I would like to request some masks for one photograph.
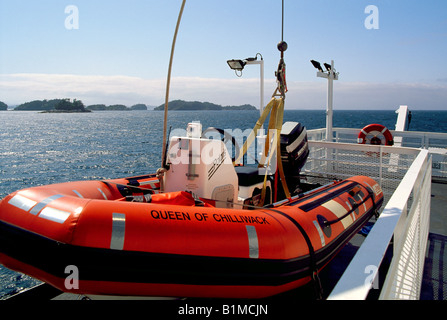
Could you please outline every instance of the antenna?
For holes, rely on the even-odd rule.
[[[284,30],[284,0],[282,0],[282,22],[281,37],[281,42],[283,42]]]
[[[171,50],[170,60],[167,78],[166,93],[165,101],[164,118],[163,139],[162,146],[163,144],[162,155],[162,159],[161,168],[165,168],[165,164],[164,162],[166,158],[166,155],[165,157],[167,151],[165,142],[167,138],[167,119],[168,107],[169,93],[171,73],[173,58],[176,40],[177,35],[182,15],[186,0],[183,0],[179,14],[174,35]]]

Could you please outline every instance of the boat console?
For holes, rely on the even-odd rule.
[[[233,202],[237,201],[238,194],[238,178],[232,163],[231,158],[225,145],[222,141],[215,139],[201,138],[202,131],[200,123],[189,123],[186,137],[173,136],[170,140],[170,145],[167,160],[169,167],[164,176],[165,192],[177,191],[181,190],[190,192],[196,197],[207,199],[211,199],[216,201],[216,207],[232,207]]]
[[[265,182],[266,194],[264,204],[272,203],[273,197],[273,191],[274,173],[268,173],[265,179],[265,168],[254,166],[234,166],[229,152],[224,142],[217,139],[209,139],[202,136],[202,127],[199,122],[188,123],[186,136],[171,136],[167,159],[168,169],[164,176],[165,191],[170,192],[182,190],[190,192],[197,198],[214,200],[216,207],[231,208],[235,202],[248,208],[258,205]],[[305,163],[308,156],[306,128],[297,122],[286,122],[283,126],[281,133],[281,159],[286,177],[290,178],[292,187],[299,183],[299,171]]]

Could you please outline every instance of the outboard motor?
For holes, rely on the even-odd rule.
[[[285,177],[298,177],[300,171],[306,162],[309,154],[307,135],[306,128],[298,122],[285,122],[282,127],[280,138],[281,156]]]

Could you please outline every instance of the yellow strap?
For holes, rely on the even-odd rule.
[[[287,198],[291,197],[287,184],[281,160],[280,137],[283,122],[284,104],[284,98],[282,97],[278,99],[274,97],[272,98],[265,108],[262,114],[256,123],[254,128],[251,132],[244,144],[242,150],[233,164],[238,163],[248,150],[248,148],[255,139],[257,132],[263,124],[271,111],[265,147],[259,166],[263,166],[266,167],[266,173],[264,177],[264,182],[261,194],[260,206],[262,206],[265,200],[267,176],[267,168],[274,153],[277,152],[277,168],[285,194]],[[270,147],[271,131],[269,130],[274,130],[276,142],[272,147]],[[266,155],[269,155],[267,161],[267,165],[265,165]]]
[[[284,104],[284,100],[281,96],[278,110],[277,125],[276,127],[278,131],[277,148],[277,152],[280,154],[277,154],[277,169],[279,173],[286,198],[290,198],[291,197],[287,184],[285,176],[281,159],[280,148],[280,139],[279,135],[281,131],[283,122]]]
[[[239,154],[237,158],[233,163],[233,165],[234,165],[239,162],[242,157],[244,156],[248,149],[248,148],[254,140],[260,127],[262,126],[271,110],[273,106],[274,105],[278,103],[276,98],[272,98],[270,102],[268,103],[259,119],[257,121],[254,128],[248,137],[243,146],[242,150]]]
[[[265,167],[266,165],[266,159],[269,154],[271,135],[271,133],[275,131],[276,125],[276,120],[278,107],[279,101],[274,101],[277,103],[274,103],[271,109],[270,116],[270,118],[265,141],[264,151],[262,154],[262,158],[260,159],[258,167]]]
[[[268,130],[266,138],[265,143],[264,153],[262,154],[262,158],[258,166],[259,167],[263,167],[266,169],[265,172],[262,191],[261,192],[261,198],[258,204],[259,206],[263,206],[265,200],[266,192],[266,188],[268,172],[268,168],[270,165],[272,156],[274,155],[277,148],[277,144],[274,139],[271,145],[269,144],[272,138],[271,134],[273,133],[273,138],[278,140],[278,132],[275,127],[276,123],[278,108],[279,103],[275,103],[272,109],[269,122]],[[268,160],[265,159],[268,154]]]
[[[280,134],[282,129],[284,108],[284,99],[281,97],[278,104],[273,107],[272,111],[271,116],[269,124],[269,133],[274,131],[276,141],[276,145],[271,148],[269,157],[267,163],[267,167],[269,166],[272,155],[276,152],[277,162],[277,168],[282,185],[286,198],[291,198],[283,168],[281,157],[280,140]],[[265,199],[266,191],[267,173],[267,169],[265,174],[263,188],[261,192],[261,197],[259,205],[263,206]],[[269,143],[266,146],[266,151],[268,153]],[[267,140],[265,141],[270,141],[271,138],[267,135]]]

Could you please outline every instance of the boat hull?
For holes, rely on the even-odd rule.
[[[253,210],[217,208],[209,201],[198,202],[187,193],[153,194],[149,203],[128,202],[129,194],[145,193],[130,187],[144,184],[146,189],[157,188],[156,177],[101,181],[85,181],[25,189],[7,196],[0,204],[0,263],[11,269],[28,274],[67,292],[96,295],[202,297],[259,298],[270,296],[302,286],[312,281],[312,275],[322,269],[382,205],[383,194],[378,184],[370,178],[359,176],[318,189],[277,206],[273,205]]]

